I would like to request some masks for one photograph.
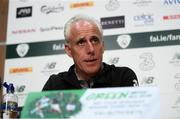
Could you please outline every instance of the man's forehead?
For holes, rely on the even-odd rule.
[[[87,27],[85,26],[97,26],[95,24],[89,21],[83,20],[78,20],[80,21],[76,21],[73,25],[74,27],[79,28],[83,27],[83,26]]]
[[[80,20],[75,22],[72,24],[72,26],[70,30],[71,33],[70,38],[71,41],[75,41],[80,39],[89,38],[94,36],[101,37],[100,34],[101,36],[101,34],[96,24],[92,22],[84,20]]]

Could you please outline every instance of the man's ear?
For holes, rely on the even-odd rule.
[[[66,54],[70,57],[72,57],[71,50],[71,48],[69,44],[67,42],[65,45],[65,50]]]

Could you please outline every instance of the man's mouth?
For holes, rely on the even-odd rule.
[[[85,60],[85,62],[93,62],[97,60],[98,59],[87,59],[89,60]]]

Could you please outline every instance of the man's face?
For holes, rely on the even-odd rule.
[[[104,43],[102,40],[102,36],[98,28],[93,24],[86,21],[80,21],[78,22],[73,24],[73,25],[71,28],[71,34],[69,39],[69,43],[65,45],[65,49],[67,54],[71,57],[72,57],[76,67],[77,72],[83,74],[90,76],[94,76],[100,69],[102,64],[102,60],[104,49]]]

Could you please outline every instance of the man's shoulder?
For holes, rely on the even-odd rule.
[[[113,81],[113,85],[118,86],[138,86],[138,80],[136,75],[134,71],[130,68],[126,66],[118,66],[105,64],[107,65],[105,65],[106,69],[105,67],[106,71],[108,68],[109,72],[107,73],[111,74],[112,77],[111,77]],[[119,83],[120,80],[120,85]]]
[[[119,71],[123,72],[124,71],[132,71],[132,69],[126,66],[116,66],[113,64],[109,65],[111,64],[102,63],[104,64],[104,68],[107,70],[115,71]]]
[[[60,72],[56,74],[53,74],[49,77],[53,77],[55,79],[60,79],[66,77],[67,77],[68,73],[67,71],[63,71],[65,72]]]

